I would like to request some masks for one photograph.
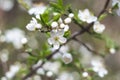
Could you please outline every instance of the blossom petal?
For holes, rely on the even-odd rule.
[[[51,46],[54,42],[54,39],[52,38],[48,38],[48,42]]]
[[[54,50],[55,49],[59,49],[60,45],[59,42],[55,42],[53,45]]]
[[[66,38],[62,37],[59,38],[60,43],[64,43],[68,40]]]

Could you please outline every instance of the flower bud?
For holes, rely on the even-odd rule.
[[[71,21],[71,18],[67,17],[69,18],[67,18],[63,21],[67,24],[71,23],[72,19]]]
[[[57,22],[52,22],[51,26],[53,27],[51,28],[55,28],[59,25],[58,24]]]
[[[68,53],[64,53],[66,54],[63,54],[62,59],[65,64],[67,64],[71,63],[73,59],[72,60],[72,55]]]
[[[74,16],[73,12],[72,14],[71,12],[69,15],[70,18],[73,18]]]

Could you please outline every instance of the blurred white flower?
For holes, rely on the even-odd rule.
[[[8,79],[12,79],[20,69],[20,65],[12,65],[11,64],[10,69],[5,75]]]
[[[21,39],[21,43],[24,44],[26,44],[28,42],[27,37],[26,39],[25,37]]]
[[[29,24],[28,23],[26,27],[27,29],[27,30],[31,31],[35,31],[37,29],[41,29],[42,27],[42,25],[38,23],[36,19],[34,18],[33,17]]]
[[[72,19],[68,17],[69,18],[65,18],[64,23],[67,24],[71,23],[72,21]]]
[[[53,23],[52,21],[51,27],[53,28],[57,28],[58,26],[58,24],[55,20]]]
[[[66,45],[62,46],[59,50],[59,52],[57,52],[54,56],[53,54],[53,59],[60,59],[62,56],[61,52],[62,53],[67,53],[69,51],[69,47]],[[52,48],[53,49],[51,49],[53,53],[56,49]]]
[[[0,52],[1,54],[0,53],[0,58],[3,63],[7,62],[9,58],[9,54],[8,50],[4,50]]]
[[[0,42],[5,42],[5,36],[4,35],[0,35]]]
[[[69,53],[65,53],[62,55],[62,59],[65,64],[67,64],[71,63],[73,59],[71,54]]]
[[[83,72],[82,75],[84,77],[88,77],[89,76],[88,72]]]
[[[90,12],[88,9],[86,9],[83,11],[79,10],[78,17],[78,18],[84,22],[91,23],[97,21],[97,17],[96,17],[91,13]]]
[[[114,48],[110,48],[109,51],[111,54],[115,54],[116,53],[116,49]]]
[[[101,24],[100,22],[96,21],[93,26],[93,29],[95,32],[100,34],[101,33],[105,30],[105,25]]]
[[[71,12],[69,15],[69,18],[73,18],[74,16],[73,12],[72,14]]]
[[[103,77],[108,74],[108,72],[105,68],[102,62],[98,60],[93,60],[92,59],[91,64],[93,67],[92,69],[94,69],[92,70],[98,73],[98,76]]]
[[[40,18],[40,14],[43,14],[44,12],[47,8],[43,3],[39,3],[41,4],[36,4],[31,8],[30,8],[28,12],[31,16],[33,13],[36,17],[37,18],[41,19]]]
[[[48,77],[52,77],[53,76],[53,72],[49,71],[46,73],[47,78]]]
[[[33,80],[42,80],[40,76],[41,75],[35,75],[34,77],[33,75]]]
[[[62,72],[56,80],[74,80],[73,74],[72,76],[70,73],[64,72],[63,73]]]
[[[67,40],[64,36],[63,38],[64,34],[64,31],[60,31],[56,32],[51,32],[51,34],[50,32],[51,36],[48,40],[48,42],[51,46],[52,44],[54,49],[57,49],[61,46],[59,45],[62,44],[66,42]]]
[[[5,41],[8,43],[12,43],[13,44],[15,48],[19,49],[23,47],[22,46],[21,39],[25,37],[25,33],[20,29],[16,28],[12,28],[14,29],[8,30],[5,32]]]
[[[0,80],[9,80],[5,77],[1,77],[1,79]]]
[[[40,75],[44,75],[45,74],[45,70],[42,68],[40,68],[35,72]]]
[[[14,0],[0,0],[0,9],[4,10],[5,11],[9,11],[13,8],[14,4]]]
[[[34,69],[40,65],[41,65],[43,61],[41,60],[39,60],[36,64],[31,67]]]
[[[92,58],[92,54],[89,50],[88,52],[88,48],[87,50],[86,47],[85,48],[82,44],[79,49],[80,55],[83,57],[80,58],[80,62],[84,65],[88,65],[93,57]],[[86,43],[86,45],[92,49],[91,45]]]
[[[43,65],[43,69],[47,71],[50,71],[56,74],[57,73],[59,72],[59,69],[61,65],[60,62],[56,62],[58,61],[54,62],[47,62]]]

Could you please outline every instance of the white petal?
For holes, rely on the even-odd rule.
[[[52,38],[48,38],[48,42],[51,46],[54,42],[54,39]]]
[[[69,30],[69,26],[67,25],[66,24],[64,30],[65,32]]]
[[[41,24],[37,24],[34,26],[38,29],[39,29],[43,26]]]
[[[62,30],[60,31],[59,31],[55,34],[58,36],[63,36],[64,35],[64,31]]]
[[[90,11],[87,9],[86,8],[83,12],[84,15],[88,15],[89,16],[90,15]]]
[[[60,44],[61,43],[66,43],[67,39],[63,37],[59,37]]]
[[[55,49],[59,49],[60,45],[59,42],[55,42],[53,45],[54,50]]]
[[[35,30],[35,26],[34,25],[29,23],[26,27],[26,29],[30,31],[34,31]]]

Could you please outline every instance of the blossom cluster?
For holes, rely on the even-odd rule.
[[[98,21],[96,16],[95,16],[87,9],[86,9],[83,11],[79,10],[78,16],[81,21],[85,22],[90,23],[94,22],[93,28],[94,32],[99,33],[99,34],[103,32],[105,30],[105,26]]]

